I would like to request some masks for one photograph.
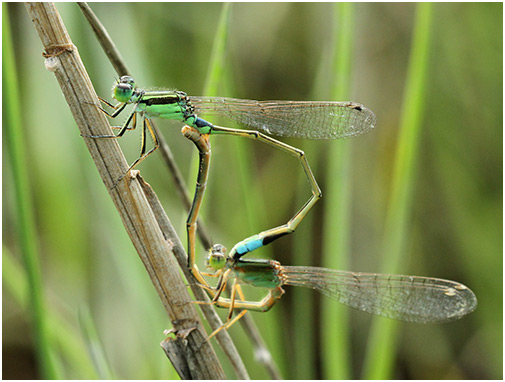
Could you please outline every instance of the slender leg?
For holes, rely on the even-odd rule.
[[[279,238],[294,231],[316,202],[321,198],[322,194],[303,151],[277,140],[257,131],[249,130],[232,129],[219,126],[213,126],[212,131],[213,134],[224,134],[244,137],[257,140],[273,146],[298,158],[301,164],[311,188],[312,195],[302,208],[285,224],[250,237],[236,244],[230,252],[230,256],[237,259],[244,255],[245,253],[250,252]]]
[[[143,124],[142,132],[141,137],[141,143],[140,158],[145,154],[146,148],[146,129],[147,131],[146,124],[146,119],[144,119]],[[136,119],[136,113],[133,118]]]
[[[114,105],[109,102],[106,100],[100,97],[98,97],[100,101],[108,106],[115,111],[112,115],[100,106],[99,107],[103,112],[112,118],[114,118],[125,108],[127,104],[119,102],[118,104]]]
[[[232,304],[234,310],[239,309],[251,311],[266,312],[270,310],[280,299],[284,293],[284,291],[281,286],[277,287],[269,290],[269,293],[260,301],[252,301],[240,300],[238,301],[236,300],[232,302],[231,299],[225,298],[219,298],[215,303],[218,307],[225,308],[229,308]]]
[[[232,317],[234,308],[235,297],[237,289],[238,284],[237,283],[237,279],[235,279],[232,288],[230,299],[231,303],[229,309],[228,317],[226,322],[218,328],[206,338],[206,341],[208,341],[222,330],[226,328],[226,329],[230,327],[242,317],[248,311],[246,310],[241,311],[232,321]]]
[[[230,328],[234,323],[235,323],[247,313],[247,310],[243,310],[238,314],[237,315],[233,320],[229,320],[224,324],[218,328],[212,333],[207,337],[205,341],[208,341],[220,332],[221,330]]]
[[[131,170],[138,164],[159,148],[159,142],[156,133],[155,129],[154,129],[151,121],[148,117],[144,116],[143,119],[143,128],[141,148],[141,154],[139,158],[135,160],[122,177],[118,181],[120,180]],[[154,146],[146,153],[146,132],[148,132],[151,137],[153,141]]]
[[[230,328],[235,323],[246,314],[249,310],[265,312],[270,310],[279,300],[284,293],[283,289],[280,286],[270,290],[267,296],[262,300],[258,302],[242,301],[236,301],[235,296],[236,292],[243,296],[242,292],[239,285],[235,279],[232,291],[231,298],[229,299],[219,298],[215,303],[220,307],[229,308],[228,320],[207,337],[206,341],[208,341],[222,330]],[[232,313],[234,309],[243,309],[236,317],[232,319]]]
[[[159,148],[159,143],[156,132],[150,119],[142,113],[143,125],[140,155],[120,178],[114,183],[113,189],[122,178],[138,164],[152,153]],[[112,126],[113,129],[118,129],[120,130],[117,135],[82,135],[91,138],[107,138],[112,139],[122,137],[127,130],[133,130],[136,128],[137,120],[137,104],[134,105],[133,110],[128,117],[123,126]],[[118,103],[117,105],[113,105],[109,102],[99,97],[100,101],[111,107],[115,111],[111,114],[100,106],[96,106],[110,118],[115,118],[124,110],[127,105],[126,103]],[[147,131],[152,138],[154,145],[146,154],[146,139]]]
[[[213,298],[211,301],[195,301],[192,303],[203,305],[212,305],[216,304],[226,286],[226,285],[231,273],[231,269],[227,269],[224,273],[222,270],[218,271],[217,277],[219,278],[217,285],[215,288],[210,287],[206,280],[202,276],[200,272],[192,272],[196,279],[200,281],[200,277],[203,281],[203,283],[200,283],[200,287],[206,289]],[[196,269],[196,266],[192,269]]]
[[[136,123],[136,112],[137,105],[136,103],[133,109],[126,121],[120,129],[117,135],[86,135],[86,137],[95,138],[117,138],[122,137],[126,130],[131,130],[135,129]],[[127,105],[126,103],[120,103],[116,105],[113,105],[101,98],[98,99],[103,102],[116,111],[111,114],[100,106],[96,106],[104,113],[111,118],[115,118],[124,110]],[[114,126],[115,129],[119,127]],[[130,122],[132,126],[130,128]]]
[[[230,270],[232,269],[226,269],[228,270],[224,271],[219,279],[218,283],[216,287],[216,293],[211,303],[217,303],[217,302],[225,288],[228,280],[232,271]]]
[[[156,130],[153,128],[152,123],[149,118],[144,116],[143,119],[143,126],[142,135],[141,150],[140,155],[129,167],[115,182],[111,188],[115,188],[120,181],[137,165],[155,151],[159,148],[159,142],[156,134]],[[154,144],[153,148],[151,148],[146,154],[146,132],[148,132],[152,139]],[[121,132],[116,136],[93,136],[93,138],[116,138],[120,137]],[[133,118],[136,124],[136,117],[133,113],[134,117]],[[126,129],[125,129],[122,130],[123,134]]]
[[[241,301],[246,301],[245,298],[245,296],[243,292],[241,286],[240,288],[240,284],[237,284],[237,293],[239,294],[240,300]]]
[[[270,289],[268,294],[260,301],[247,301],[239,285],[235,280],[233,287],[238,293],[241,300],[236,300],[234,291],[232,289],[232,296],[229,298],[220,297],[226,286],[228,280],[231,276],[232,269],[228,269],[219,275],[220,278],[216,287],[214,290],[215,292],[214,298],[210,302],[202,301],[193,301],[197,304],[202,304],[217,305],[218,307],[225,308],[232,310],[236,309],[240,309],[265,312],[271,309],[278,301],[284,293],[284,291],[280,285],[277,287]]]
[[[199,272],[204,276],[209,277],[213,277],[215,278],[220,276],[220,273],[215,273]]]
[[[193,301],[193,303],[200,305],[215,305],[221,308],[229,309],[233,304],[233,310],[243,310],[263,312],[267,312],[277,303],[284,293],[284,290],[280,287],[269,290],[269,292],[261,301],[257,301],[237,300],[233,301],[229,298],[225,298],[221,297],[216,301],[212,301],[208,302],[204,301]]]

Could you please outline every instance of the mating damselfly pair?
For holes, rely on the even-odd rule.
[[[303,151],[275,139],[269,135],[309,139],[338,139],[362,134],[374,128],[376,121],[374,113],[363,105],[353,102],[271,101],[259,101],[217,97],[193,97],[179,91],[161,90],[149,91],[137,87],[132,77],[124,75],[115,83],[112,96],[119,103],[115,105],[99,99],[115,111],[111,113],[99,108],[114,119],[130,104],[134,106],[123,126],[115,126],[120,132],[116,135],[98,135],[91,138],[117,138],[136,126],[138,115],[142,121],[142,142],[140,156],[129,168],[127,172],[158,148],[158,139],[150,118],[177,120],[184,123],[183,134],[194,142],[200,153],[200,163],[195,194],[187,222],[188,252],[188,266],[199,282],[211,295],[213,304],[229,309],[228,321],[222,327],[211,334],[210,338],[223,328],[231,326],[248,310],[267,311],[278,301],[284,292],[281,286],[290,285],[312,288],[351,307],[374,314],[406,321],[425,323],[440,323],[458,319],[474,310],[477,303],[476,297],[470,289],[460,283],[436,278],[347,272],[315,267],[283,266],[272,260],[243,260],[242,256],[287,234],[293,232],[321,196],[321,192]],[[312,194],[308,201],[287,223],[252,236],[236,244],[227,256],[224,247],[218,244],[214,245],[207,260],[209,267],[216,271],[212,276],[219,277],[216,288],[212,288],[195,265],[196,220],[203,199],[210,161],[210,147],[209,136],[218,134],[239,136],[261,141],[298,158],[310,185]],[[262,301],[246,301],[238,281],[270,290],[268,294]],[[252,130],[234,129],[215,125],[201,118],[200,114],[224,116]],[[230,279],[235,279],[230,298],[220,297],[225,286]],[[147,133],[153,138],[154,147],[147,152],[146,147]],[[244,310],[232,320],[233,309]]]

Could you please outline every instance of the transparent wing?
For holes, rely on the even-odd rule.
[[[208,115],[212,114],[226,117],[248,128],[261,131],[269,135],[309,139],[334,139],[348,137],[365,133],[374,127],[376,122],[375,114],[371,110],[360,104],[352,102],[324,102],[302,101],[261,101],[216,97],[189,97],[197,115],[202,114]]]
[[[300,286],[314,289],[327,296],[351,307],[370,313],[404,321],[423,323],[441,323],[456,320],[473,311],[477,305],[477,300],[473,292],[462,284],[452,281],[425,277],[346,272],[314,267],[282,266],[281,275],[284,285]]]

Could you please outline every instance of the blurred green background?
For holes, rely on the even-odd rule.
[[[328,237],[345,231],[351,255],[342,268],[356,271],[412,274],[457,280],[472,288],[480,302],[475,312],[456,322],[442,325],[398,324],[391,343],[373,346],[371,333],[377,321],[371,315],[343,308],[345,326],[334,325],[325,312],[328,304],[337,304],[310,291],[299,291],[289,287],[280,303],[269,313],[252,313],[284,378],[305,379],[369,378],[374,375],[399,379],[502,379],[502,100],[502,3],[434,4],[431,10],[431,31],[420,128],[410,178],[400,260],[393,269],[384,264],[389,212],[394,206],[394,169],[401,164],[399,132],[404,108],[406,82],[417,4],[357,4],[352,6],[351,66],[346,98],[368,105],[377,115],[377,128],[367,135],[342,142],[286,141],[306,151],[324,196],[294,234],[254,253],[252,257],[273,258],[290,265],[327,265]],[[51,332],[50,345],[58,377],[68,379],[118,378],[131,379],[167,379],[178,378],[158,345],[170,323],[100,179],[52,73],[45,70],[41,43],[22,4],[7,5],[15,57],[31,200],[36,226],[36,246],[40,256],[44,298]],[[329,3],[236,3],[231,6],[223,76],[217,83],[218,95],[252,99],[331,100],[340,85],[332,67],[340,7]],[[91,4],[118,47],[140,86],[174,88],[202,96],[222,4],[182,3]],[[213,160],[202,214],[214,240],[231,248],[235,242],[260,231],[286,222],[309,196],[310,190],[295,159],[258,143],[218,137],[212,140]],[[23,266],[13,183],[12,158],[3,138],[3,378],[40,378],[29,311],[26,273]],[[108,99],[116,76],[76,4],[61,3],[57,6],[99,94]],[[185,243],[185,212],[158,153],[138,166],[144,178],[153,186]],[[192,193],[197,173],[193,145],[180,136],[180,125],[161,121],[157,123],[169,143]],[[332,181],[344,178],[348,181],[347,218],[343,225],[331,224]],[[269,375],[255,362],[253,351],[239,324],[229,329],[253,379],[269,379]],[[327,152],[348,146],[347,172],[328,174],[332,165]],[[120,143],[130,163],[138,155],[139,132],[131,132]],[[373,358],[389,352],[394,355],[383,374],[373,374]],[[14,101],[3,86],[4,132],[7,103]],[[330,338],[345,339],[344,346],[327,345]],[[234,376],[222,352],[218,350],[228,376]],[[198,264],[202,267],[206,248],[199,248]],[[256,291],[246,290],[251,296],[262,297]]]

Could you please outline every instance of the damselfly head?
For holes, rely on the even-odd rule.
[[[216,270],[223,269],[226,264],[227,257],[226,254],[226,249],[223,245],[219,244],[214,244],[210,250],[207,258],[206,263],[207,267]]]
[[[131,98],[134,93],[136,86],[134,79],[130,76],[122,76],[115,84],[112,90],[112,96],[118,101],[123,103],[127,103]]]

